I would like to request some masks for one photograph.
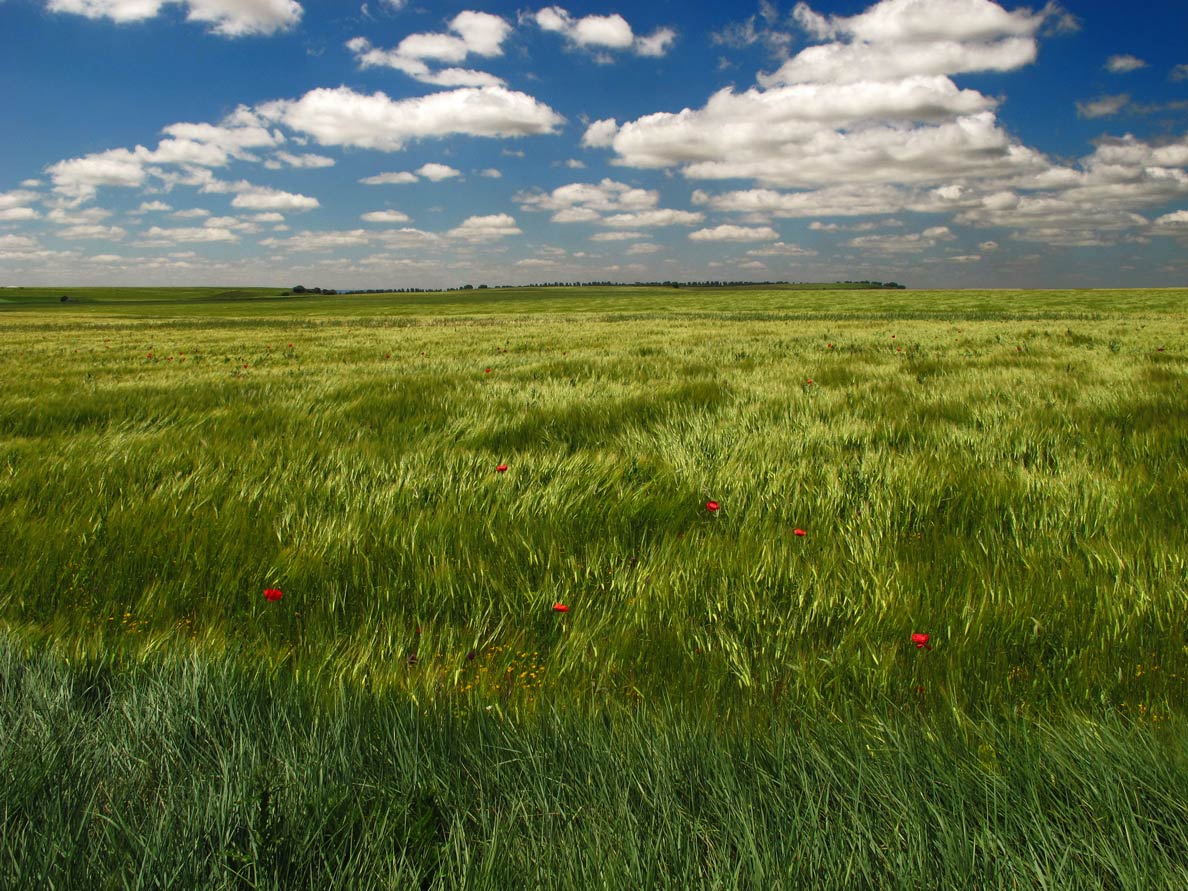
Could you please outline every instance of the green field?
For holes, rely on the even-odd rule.
[[[15,887],[167,887],[328,887],[638,887],[1175,888],[1188,885],[1188,290],[989,292],[655,288],[508,289],[424,294],[280,297],[280,289],[0,289],[0,764],[10,789],[0,821],[0,884]]]

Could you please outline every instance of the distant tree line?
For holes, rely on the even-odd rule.
[[[770,281],[738,280],[734,281],[724,280],[686,281],[667,280],[659,281],[616,282],[610,281],[563,281],[508,285],[467,284],[455,287],[441,288],[408,287],[392,288],[352,289],[308,288],[302,285],[295,286],[284,294],[315,294],[319,295],[405,293],[434,293],[494,289],[550,288],[565,287],[664,287],[677,289],[685,287],[711,288],[716,287],[727,288],[772,286],[809,285],[817,283],[790,282],[786,280]],[[835,285],[859,286],[874,289],[906,289],[905,285],[889,281],[864,280],[858,281],[847,280],[831,283]]]

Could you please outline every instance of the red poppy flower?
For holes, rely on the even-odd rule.
[[[721,506],[715,501],[707,501],[706,506],[707,510],[711,512],[717,512]]]
[[[926,633],[913,633],[911,636],[911,641],[916,644],[917,649],[921,649],[925,648],[931,651],[931,646],[929,645],[930,635]]]
[[[288,343],[288,348],[293,348],[294,344],[292,343]]]
[[[798,528],[794,530],[794,534],[798,537],[805,537],[807,534],[805,530]]]
[[[806,384],[811,386],[814,382],[812,378],[806,380]]]
[[[270,602],[274,602],[278,601],[282,598],[283,594],[280,589],[272,588],[265,588],[262,595]]]
[[[496,471],[502,473],[507,471],[509,465],[501,464],[496,467]]]
[[[485,369],[485,373],[490,374],[492,369],[488,367],[488,368]]]
[[[827,345],[829,349],[833,349],[834,345],[831,343],[830,343]]]
[[[1157,348],[1158,353],[1159,352],[1163,352],[1164,351],[1164,347],[1160,346],[1162,347]]]
[[[555,603],[552,608],[554,612],[562,613],[566,613],[569,611],[569,607],[562,603]]]

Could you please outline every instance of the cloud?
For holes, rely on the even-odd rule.
[[[655,190],[645,190],[606,178],[596,184],[584,183],[572,183],[558,188],[549,193],[537,192],[521,192],[514,197],[524,211],[551,211],[553,223],[601,221],[603,214],[654,209],[659,201],[659,192]]]
[[[405,184],[418,182],[419,178],[413,173],[409,172],[390,172],[375,175],[359,180],[360,183],[368,185]]]
[[[28,205],[39,198],[38,193],[23,189],[7,192],[0,192],[0,221],[8,222],[29,220],[38,218],[40,215],[38,211]]]
[[[770,227],[748,227],[729,224],[695,231],[689,234],[689,240],[703,242],[748,242],[774,240],[779,238],[778,233]]]
[[[795,6],[792,17],[812,36],[831,43],[805,48],[773,74],[758,78],[764,86],[801,83],[848,83],[872,80],[897,80],[915,75],[946,75],[988,70],[1001,71],[1013,70],[1034,61],[1037,51],[1035,35],[1051,12],[1050,8],[1036,15],[1025,9],[1009,12],[990,0],[883,0],[862,13],[851,17],[817,15],[804,1]]]
[[[957,86],[949,76],[963,72],[1015,70],[1036,59],[1036,33],[1053,10],[1033,14],[1026,10],[1008,12],[989,0],[883,0],[855,17],[821,16],[801,2],[793,12],[798,23],[819,39],[831,42],[805,48],[772,73],[758,76],[759,85],[740,93],[728,88],[713,94],[702,108],[654,113],[620,125],[614,120],[597,121],[586,130],[583,145],[613,147],[616,163],[639,168],[677,167],[693,179],[750,179],[769,186],[804,188],[867,183],[941,183],[970,178],[1004,177],[1045,167],[1043,156],[1012,139],[998,124],[995,112],[1000,100]]]
[[[38,192],[22,189],[8,192],[0,192],[0,209],[22,206],[37,200],[39,197]]]
[[[361,215],[361,219],[367,222],[384,223],[399,223],[408,222],[410,218],[405,214],[399,211],[393,210],[384,210],[365,213]]]
[[[649,255],[657,253],[662,250],[661,246],[651,243],[640,243],[634,244],[627,248],[626,255],[633,256]]]
[[[860,83],[848,85],[804,85],[736,94],[728,89],[715,94],[703,109],[650,115],[619,127],[611,142],[621,164],[645,168],[681,166],[688,178],[754,179],[772,185],[798,187],[861,182],[925,182],[980,175],[1002,175],[1043,165],[1041,155],[1013,141],[997,124],[992,108],[994,101],[972,90],[961,90],[944,77],[913,77],[897,83]]]
[[[157,246],[181,243],[199,243],[232,242],[238,240],[238,236],[230,230],[222,227],[166,228],[153,226],[144,233],[143,245]]]
[[[661,27],[647,37],[638,37],[635,42],[634,49],[637,55],[648,57],[663,57],[675,41],[677,35],[673,29],[666,27]]]
[[[1129,103],[1131,98],[1129,94],[1119,94],[1117,95],[1102,96],[1094,100],[1076,102],[1077,115],[1082,118],[1093,119],[1116,115]]]
[[[496,214],[484,216],[473,216],[468,218],[461,224],[447,233],[448,237],[464,240],[470,242],[485,242],[498,240],[510,236],[522,234],[513,217],[507,214]]]
[[[1176,82],[1188,80],[1188,63],[1180,64],[1173,67],[1169,73],[1169,79]]]
[[[94,224],[85,224],[72,226],[59,230],[56,234],[59,238],[68,239],[111,240],[121,240],[127,235],[126,229],[116,226],[106,226]]]
[[[55,191],[80,202],[92,199],[100,186],[134,188],[142,186],[150,172],[157,173],[154,165],[176,165],[184,167],[222,167],[234,159],[250,161],[258,160],[249,149],[278,145],[284,139],[283,135],[268,130],[251,110],[242,106],[218,124],[180,122],[163,127],[162,132],[167,138],[161,140],[153,151],[139,144],[132,149],[118,148],[58,162],[45,168],[52,178]]]
[[[139,187],[144,183],[146,176],[144,159],[136,152],[119,148],[77,158],[60,161],[45,168],[58,192],[79,199],[91,198],[100,186]]]
[[[848,245],[861,250],[882,254],[919,253],[936,246],[940,241],[952,241],[955,237],[947,226],[931,227],[921,233],[860,236],[851,240]]]
[[[582,138],[581,144],[586,147],[609,147],[613,145],[614,138],[618,131],[618,126],[615,119],[605,119],[593,122],[587,128]]]
[[[812,257],[818,254],[817,250],[807,249],[797,245],[777,242],[766,246],[746,251],[747,256],[800,257]]]
[[[1157,145],[1130,136],[1101,140],[1093,153],[1073,167],[1052,167],[1042,173],[1017,180],[1012,188],[1003,188],[977,196],[977,202],[958,213],[955,220],[963,225],[1009,228],[1014,239],[1072,246],[1110,245],[1148,229],[1148,220],[1137,211],[1188,199],[1188,136]]]
[[[646,237],[645,233],[636,231],[612,231],[597,233],[590,236],[590,241],[601,242],[612,242],[638,239]]]
[[[10,235],[0,235],[0,259],[25,259],[38,257],[42,249],[36,238],[28,236]]]
[[[1188,236],[1188,210],[1181,210],[1159,216],[1151,223],[1151,233],[1155,235],[1168,236]]]
[[[702,222],[704,218],[704,213],[664,209],[657,209],[618,214],[604,218],[600,221],[601,225],[616,228],[649,228],[675,225],[690,226]]]
[[[175,211],[172,216],[179,219],[196,218],[201,218],[210,216],[210,211],[202,208],[193,208],[191,209]]]
[[[137,209],[136,213],[159,212],[167,212],[173,210],[169,204],[159,201],[152,201],[150,202],[143,202]]]
[[[453,67],[433,71],[428,63],[455,63],[464,61],[470,55],[493,57],[503,55],[502,45],[512,27],[498,15],[465,10],[454,17],[449,24],[450,33],[418,33],[407,35],[392,51],[375,48],[366,38],[356,37],[346,43],[347,47],[355,56],[360,67],[389,67],[400,71],[421,82],[439,86],[501,86],[505,81],[489,73]]]
[[[483,177],[488,178],[497,179],[502,178],[503,175],[501,171],[495,168],[488,168],[478,171],[478,174]]]
[[[237,194],[231,203],[233,207],[244,209],[287,211],[305,211],[319,207],[320,203],[316,198],[265,187],[256,186]]]
[[[427,163],[415,171],[418,175],[434,182],[439,182],[446,179],[462,176],[460,170],[438,163]]]
[[[27,207],[0,207],[0,222],[11,222],[24,221],[37,219],[41,216],[36,209]]]
[[[763,24],[757,27],[757,16],[753,15],[743,21],[728,24],[719,31],[711,34],[711,42],[716,45],[725,46],[732,49],[741,49],[761,42],[768,52],[779,57],[786,57],[788,50],[794,39],[791,33],[779,27],[782,18],[775,4],[766,0],[761,0],[758,17],[763,18]]]
[[[334,159],[326,156],[310,153],[297,154],[281,151],[274,154],[271,159],[265,162],[264,167],[271,169],[280,169],[285,166],[300,169],[316,169],[332,167],[336,164]]]
[[[887,184],[872,184],[852,186],[832,186],[811,191],[785,192],[768,189],[741,190],[712,195],[702,190],[695,190],[691,198],[694,204],[708,206],[716,211],[790,218],[885,215],[906,210],[925,213],[953,211],[975,206],[980,199],[980,194],[966,187],[953,185],[936,188],[904,187]]]
[[[550,6],[539,10],[534,14],[525,14],[522,18],[533,22],[544,31],[561,34],[571,45],[588,50],[631,50],[639,56],[659,57],[665,55],[675,40],[676,34],[672,28],[661,27],[647,37],[636,35],[628,22],[620,14],[600,15],[590,15],[575,19],[564,7]]]
[[[284,239],[265,238],[259,243],[266,247],[280,248],[289,252],[314,252],[335,250],[368,244],[372,239],[372,234],[363,228],[353,230],[329,231],[321,232],[306,230]]]
[[[303,7],[294,0],[48,0],[46,7],[51,12],[77,14],[92,19],[106,18],[121,23],[146,20],[157,16],[163,6],[175,2],[182,2],[186,9],[186,20],[210,24],[212,33],[230,37],[271,34],[294,27],[302,17]]]
[[[411,140],[460,134],[489,137],[506,137],[553,133],[565,120],[552,109],[528,95],[498,87],[466,88],[395,101],[380,91],[368,96],[345,87],[315,89],[296,100],[279,100],[257,107],[263,117],[315,138],[320,144],[347,146],[396,152]]]
[[[1112,73],[1127,73],[1147,67],[1147,62],[1135,56],[1126,54],[1109,56],[1105,65],[1105,69]]]

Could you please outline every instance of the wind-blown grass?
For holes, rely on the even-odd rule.
[[[1041,730],[1019,757],[1019,790],[1047,759],[1089,752],[1090,780],[1114,788],[1110,765],[1135,720],[1150,734],[1184,719],[1188,574],[1182,532],[1188,512],[1188,326],[1183,291],[1014,293],[582,290],[269,300],[96,301],[0,312],[0,619],[12,640],[49,644],[76,664],[187,659],[204,671],[262,670],[297,698],[348,689],[364,703],[418,702],[400,733],[446,734],[496,764],[484,726],[545,746],[584,746],[582,759],[607,759],[603,806],[621,822],[630,811],[613,786],[614,751],[644,771],[652,744],[668,759],[700,747],[737,776],[744,729],[794,719],[798,734],[751,739],[776,772],[785,745],[821,745],[835,760],[864,739],[853,722],[890,721],[888,749],[924,761],[931,745],[967,752],[970,720],[989,728],[1057,726],[1051,751]],[[1057,820],[1048,836],[1019,834],[1000,871],[966,834],[928,822],[961,818],[960,791],[975,780],[955,772],[947,811],[913,813],[908,868],[941,843],[987,887],[1112,876],[1118,887],[1157,887],[1183,866],[1148,846],[1141,866],[1097,863],[1106,824],[1074,821],[1045,797],[1029,802],[1027,819]],[[646,846],[660,816],[637,826],[635,862],[607,863],[609,887],[688,883],[697,856]],[[435,856],[471,858],[431,873],[478,882],[477,863],[523,878],[537,837],[520,828],[503,841],[473,829],[503,860],[438,844]],[[697,873],[697,884],[746,887],[769,875],[802,886],[770,816],[751,826],[759,871]],[[828,861],[825,882],[887,885],[874,847],[861,859]],[[1078,861],[1040,861],[1031,880],[1023,870],[1027,842],[1053,855],[1065,837],[1101,829]],[[1183,763],[1138,747],[1134,771],[1164,770],[1183,784]],[[276,716],[253,711],[236,746],[258,745]],[[191,683],[164,669],[126,681],[129,691]],[[614,821],[574,842],[605,858]],[[728,807],[760,808],[769,780],[755,780]],[[700,857],[741,856],[747,840],[733,837]],[[1134,835],[1148,811],[1114,802]],[[592,876],[551,861],[560,887]],[[290,776],[304,777],[313,756],[292,754]],[[828,735],[828,716],[849,721],[843,742]],[[914,873],[901,887],[955,887]],[[932,650],[913,647],[910,633],[929,632]],[[388,732],[358,717],[359,737]],[[698,824],[692,811],[680,817],[684,839]],[[618,716],[598,739],[600,709]],[[277,604],[262,599],[265,586],[285,591]],[[178,695],[200,725],[200,702]],[[521,779],[507,780],[500,793],[514,799]],[[890,809],[889,787],[868,793]],[[650,862],[672,873],[639,874]]]
[[[315,703],[291,676],[267,677],[226,660],[176,659],[151,667],[100,662],[77,667],[0,644],[0,761],[7,779],[0,829],[0,879],[6,888],[573,888],[703,887],[708,888],[1180,888],[1188,879],[1188,729],[1180,717],[1156,729],[1109,719],[959,721],[942,715],[924,723],[914,712],[842,722],[794,711],[739,732],[690,721],[662,704],[600,716],[550,708],[521,723],[484,710],[466,715],[344,687]]]

